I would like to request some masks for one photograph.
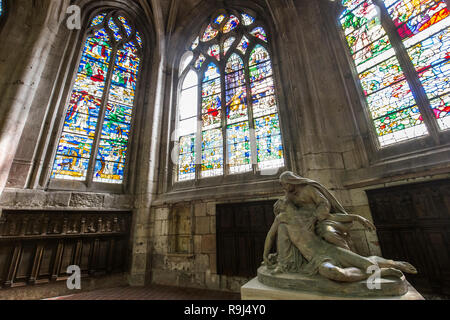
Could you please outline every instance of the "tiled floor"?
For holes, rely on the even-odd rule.
[[[203,300],[240,300],[240,294],[216,291],[171,287],[155,285],[145,287],[122,287],[95,291],[83,293],[62,297],[53,298],[48,300],[131,300],[188,300],[192,301]]]

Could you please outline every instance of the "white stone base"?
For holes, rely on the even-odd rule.
[[[327,295],[311,292],[305,292],[283,289],[272,288],[260,283],[257,278],[255,278],[241,288],[241,294],[242,300],[425,300],[421,294],[413,287],[408,282],[409,288],[408,293],[403,296],[393,297],[377,297],[373,298],[361,297],[344,297]]]

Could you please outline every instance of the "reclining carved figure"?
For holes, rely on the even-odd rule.
[[[360,223],[371,231],[375,231],[375,226],[368,220],[360,216],[348,214],[339,202],[320,184],[314,181],[300,177],[291,172],[286,172],[281,175],[280,180],[286,194],[275,206],[276,217],[265,243],[264,264],[271,270],[273,274],[289,272],[302,272],[312,275],[319,274],[327,279],[343,282],[355,282],[368,279],[371,275],[367,271],[374,266],[380,268],[381,277],[392,276],[402,278],[404,273],[416,274],[417,270],[409,263],[390,260],[375,256],[366,258],[350,250],[349,239],[349,230],[354,222]],[[269,255],[269,253],[277,237],[277,255]]]

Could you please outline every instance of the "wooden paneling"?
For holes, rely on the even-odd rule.
[[[378,235],[384,256],[391,258],[409,261],[419,269],[419,275],[408,277],[418,289],[424,292],[432,292],[440,294],[450,294],[450,180],[441,180],[433,182],[414,184],[370,191],[367,192],[374,220],[378,230]]]
[[[0,221],[0,287],[10,287],[31,285],[66,280],[67,276],[67,267],[73,265],[80,266],[83,277],[125,272],[127,267],[127,245],[129,240],[131,213],[127,212],[77,212],[5,211]]]
[[[274,220],[273,208],[275,201],[265,201],[263,202],[243,203],[217,206],[217,247],[218,273],[222,275],[245,277],[251,277],[256,276],[257,269],[260,267],[263,257],[264,243],[268,232]]]

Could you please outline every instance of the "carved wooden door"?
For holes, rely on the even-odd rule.
[[[422,292],[426,292],[450,295],[450,180],[441,180],[432,182],[401,186],[384,189],[367,191],[383,254],[387,258],[409,261],[419,269],[419,275],[407,277]]]
[[[230,276],[247,277],[254,277],[263,260],[264,243],[268,232],[274,221],[274,217],[273,208],[275,201],[264,201],[260,202],[220,205],[217,206],[217,244],[218,274]]]

